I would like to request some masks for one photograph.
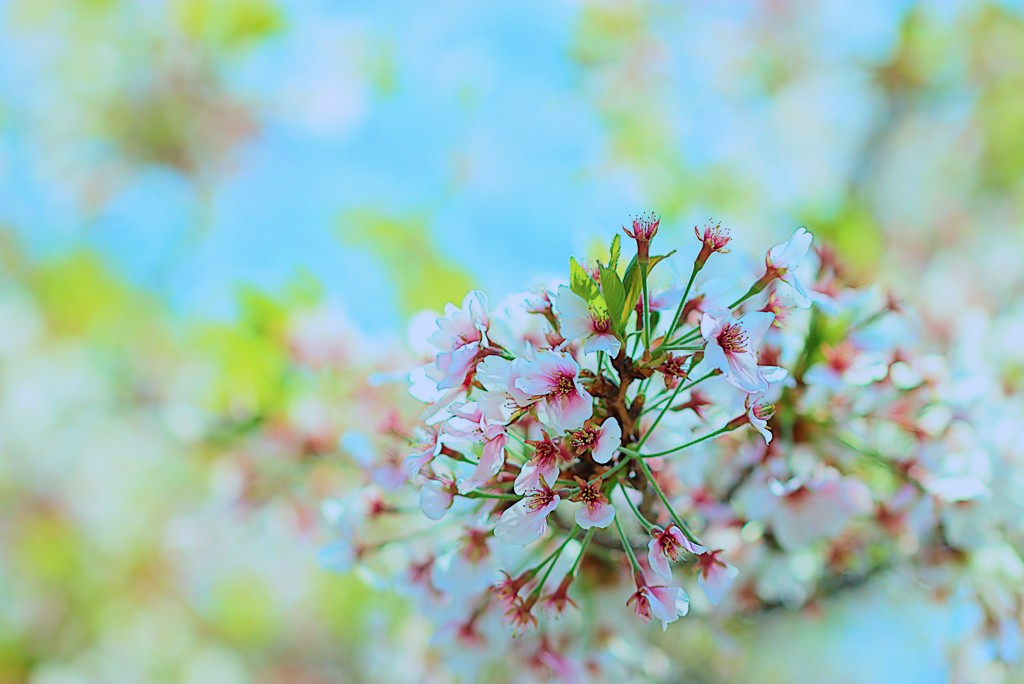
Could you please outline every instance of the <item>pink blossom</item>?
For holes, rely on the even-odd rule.
[[[433,479],[427,481],[420,490],[420,507],[425,516],[432,520],[439,520],[443,518],[453,503],[455,492],[454,483],[446,479]]]
[[[593,414],[593,398],[583,387],[579,380],[580,366],[570,356],[547,350],[537,352],[534,361],[524,364],[522,376],[514,380],[515,388],[538,399],[542,421],[560,434],[582,426]]]
[[[589,449],[595,462],[601,464],[607,463],[615,454],[621,446],[622,431],[618,421],[614,418],[608,417],[598,430],[588,423],[579,429],[572,432],[570,443],[576,455],[580,455]]]
[[[491,587],[496,572],[494,552],[495,540],[487,530],[472,527],[465,530],[461,538],[459,547],[439,557],[431,568],[431,581],[436,588],[445,593],[460,597],[467,597]]]
[[[711,367],[722,371],[727,381],[748,393],[767,391],[768,383],[757,364],[756,350],[774,319],[774,314],[757,311],[748,313],[737,320],[733,320],[730,311],[715,307],[705,312],[701,321],[701,333],[705,340],[705,360]]]
[[[840,533],[854,514],[867,511],[871,507],[870,496],[863,483],[834,476],[808,480],[794,479],[785,484],[775,481],[771,486],[773,501],[767,519],[780,546],[787,551],[799,550],[817,539],[833,537]]]
[[[774,276],[791,286],[795,293],[798,305],[805,309],[809,304],[809,299],[796,274],[797,267],[807,253],[813,239],[812,235],[803,227],[799,227],[790,239],[771,248],[766,256],[766,262],[767,276]]]
[[[623,227],[625,233],[636,241],[638,254],[638,261],[645,264],[649,259],[649,244],[658,231],[660,223],[660,218],[656,217],[652,214],[633,218],[632,221],[632,230]]]
[[[655,526],[651,531],[652,537],[648,545],[648,561],[655,574],[666,580],[671,580],[672,574],[669,561],[675,562],[681,557],[681,550],[696,555],[706,552],[706,547],[692,542],[673,522],[664,529]]]
[[[694,225],[694,231],[697,237],[702,243],[701,249],[696,260],[696,266],[698,269],[702,268],[712,253],[729,253],[726,247],[732,239],[728,230],[721,227],[721,223],[712,224],[709,220],[705,225],[703,233]]]
[[[583,352],[587,354],[602,351],[613,357],[617,356],[621,348],[621,343],[613,331],[610,316],[600,315],[582,298],[563,285],[558,288],[553,305],[559,321],[561,334],[567,341],[584,340]]]
[[[697,561],[698,573],[698,584],[701,588],[712,605],[718,605],[740,572],[737,568],[718,559],[722,550],[709,551],[698,557]]]
[[[574,600],[568,596],[568,589],[575,578],[572,574],[568,574],[561,581],[555,591],[547,595],[543,599],[543,605],[546,609],[557,617],[564,613],[570,605],[578,609],[578,606]]]
[[[663,629],[667,629],[667,625],[688,613],[689,599],[685,591],[678,587],[662,585],[650,585],[639,571],[634,573],[637,590],[627,601],[627,606],[635,602],[636,614],[647,623],[652,616],[662,621]]]
[[[514,578],[506,570],[500,570],[503,578],[494,583],[494,593],[499,603],[506,608],[511,607],[520,600],[519,593],[524,587],[532,581],[537,572],[530,570]]]
[[[554,482],[558,477],[560,471],[559,462],[562,458],[562,449],[546,436],[543,441],[526,441],[534,449],[529,460],[522,467],[514,482],[513,491],[521,495],[527,491],[538,488],[542,477],[549,482]]]
[[[548,531],[547,516],[557,508],[561,498],[542,479],[540,488],[533,490],[503,513],[494,531],[496,538],[504,544],[524,546],[537,540]]]
[[[458,484],[460,493],[465,493],[481,486],[493,479],[505,464],[505,451],[508,441],[508,436],[503,426],[488,426],[483,433],[484,443],[480,458],[473,472]]]
[[[452,416],[445,425],[446,434],[483,443],[482,455],[473,472],[459,483],[459,493],[465,493],[477,488],[491,480],[501,469],[505,462],[505,450],[508,440],[505,424],[499,423],[491,423],[477,402],[457,402],[448,406]]]
[[[832,391],[838,391],[847,385],[863,386],[872,384],[885,378],[889,371],[888,357],[880,353],[861,351],[848,340],[836,346],[823,345],[822,350],[825,362],[811,366],[804,375],[804,382],[809,385],[821,386]]]
[[[764,399],[762,394],[749,394],[745,400],[745,406],[747,410],[747,420],[762,436],[767,444],[771,443],[773,436],[768,426],[768,422],[774,415],[775,409],[774,405],[764,403]]]
[[[436,386],[439,390],[459,387],[463,385],[473,366],[486,339],[486,332],[489,325],[487,298],[482,292],[473,291],[466,295],[461,310],[450,304],[446,305],[444,316],[437,320],[438,330],[430,336],[430,341],[439,351],[435,363],[437,370],[442,374]]]
[[[440,453],[443,446],[439,429],[432,427],[427,427],[419,430],[420,439],[413,447],[413,451],[406,458],[403,463],[403,468],[410,479],[414,478],[418,473]]]
[[[477,366],[476,377],[485,390],[478,402],[486,413],[488,402],[491,405],[504,403],[511,412],[517,407],[527,407],[534,402],[533,396],[517,388],[516,383],[522,376],[527,367],[528,360],[518,358],[511,360],[498,356],[488,356]],[[489,413],[488,418],[495,419]]]
[[[610,524],[615,516],[615,510],[601,489],[602,482],[599,477],[594,483],[590,484],[578,477],[574,477],[580,490],[572,499],[583,504],[577,511],[575,517],[576,522],[582,529],[589,529],[593,527],[604,528]]]

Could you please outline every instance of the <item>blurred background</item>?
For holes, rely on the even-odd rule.
[[[714,216],[754,258],[802,224],[838,249],[859,281],[890,285],[951,336],[960,310],[1006,313],[1024,293],[1024,3],[974,0],[834,2],[686,2],[363,3],[333,0],[0,0],[0,684],[412,681],[428,653],[429,631],[398,597],[370,588],[364,577],[327,575],[316,567],[317,505],[346,475],[337,458],[339,436],[378,411],[415,412],[398,385],[370,381],[402,355],[405,320],[420,308],[439,308],[477,286],[496,298],[564,273],[568,255],[595,251],[632,213],[658,212],[666,242],[693,252],[692,226]],[[820,643],[811,649],[796,623],[772,616],[771,639],[741,657],[761,681],[793,681],[779,644],[802,644],[815,682],[944,681],[946,656],[956,637],[933,612],[881,587],[864,599],[840,604],[816,626]],[[882,624],[919,648],[881,643],[864,659],[864,642]]]

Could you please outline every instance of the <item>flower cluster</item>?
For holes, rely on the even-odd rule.
[[[479,660],[514,650],[542,677],[570,681],[581,672],[614,676],[626,665],[603,648],[654,620],[665,628],[691,611],[726,615],[805,606],[895,566],[944,567],[961,556],[978,500],[987,492],[971,455],[950,451],[962,431],[946,394],[949,374],[942,357],[922,353],[915,324],[895,299],[874,289],[849,288],[840,265],[828,249],[811,250],[812,236],[802,228],[768,252],[747,280],[697,279],[713,255],[727,253],[732,237],[716,223],[696,231],[699,248],[685,286],[658,288],[662,257],[650,252],[660,221],[646,216],[625,233],[636,241],[636,255],[624,265],[621,237],[614,238],[607,258],[585,265],[571,259],[568,284],[509,297],[494,307],[480,291],[438,316],[417,316],[410,337],[426,361],[411,374],[411,393],[426,405],[418,427],[390,426],[390,437],[409,442],[403,467],[420,505],[410,512],[408,489],[370,490],[327,507],[345,538],[327,550],[333,567],[359,562],[385,575],[398,557],[406,560],[398,583],[440,627],[435,641],[453,646],[453,657]],[[436,523],[425,526],[411,522],[419,514]]]

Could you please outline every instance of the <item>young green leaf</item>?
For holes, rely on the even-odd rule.
[[[622,317],[621,313],[625,304],[626,294],[623,283],[616,271],[608,267],[601,267],[601,288],[613,326],[617,333],[621,334],[622,324]]]
[[[623,327],[628,323],[642,294],[642,277],[635,256],[628,266],[623,281],[625,296],[622,309],[619,313],[620,319],[620,323]]]
[[[577,261],[574,257],[570,257],[570,289],[579,296],[589,303],[599,296],[600,292],[597,284],[590,275]]]
[[[610,256],[608,266],[608,268],[614,271],[617,271],[617,266],[621,251],[621,236],[617,233],[613,238],[610,249]]]

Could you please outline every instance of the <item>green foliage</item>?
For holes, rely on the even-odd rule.
[[[172,5],[172,12],[176,21],[186,35],[220,49],[231,49],[250,46],[275,35],[285,27],[284,13],[273,0],[219,0],[213,3],[206,0],[176,0]]]
[[[236,575],[223,580],[211,589],[210,619],[214,628],[229,641],[241,646],[257,646],[267,644],[275,635],[279,627],[276,610],[269,597],[270,592],[261,579],[252,576]]]
[[[601,287],[611,320],[616,331],[621,337],[625,322],[628,318],[626,307],[626,293],[623,282],[616,271],[611,268],[601,266]]]
[[[617,270],[621,251],[621,234],[616,233],[612,241],[610,249],[610,255],[608,264],[608,268],[614,271]]]

